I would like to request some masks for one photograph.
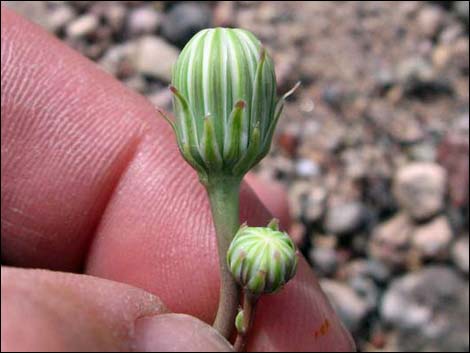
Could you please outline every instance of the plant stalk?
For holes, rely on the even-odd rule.
[[[251,329],[253,323],[255,312],[257,301],[258,303],[259,296],[255,296],[250,293],[246,290],[244,290],[243,309],[242,307],[243,313],[245,332],[242,333],[238,332],[234,345],[234,350],[238,352],[244,352],[246,348],[247,340],[248,335]]]
[[[226,255],[231,242],[239,227],[239,193],[241,180],[238,178],[227,178],[222,177],[208,180],[206,187],[210,201],[211,209],[217,237],[220,275],[220,291],[218,309],[216,317],[213,326],[225,338],[230,339],[233,332],[235,319],[239,302],[239,291],[238,286],[228,268],[226,259]]]

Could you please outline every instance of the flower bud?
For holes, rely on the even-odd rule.
[[[172,123],[182,155],[199,173],[203,180],[212,175],[225,175],[241,177],[265,156],[269,150],[274,130],[283,107],[284,100],[291,91],[280,99],[276,99],[276,82],[273,62],[257,38],[249,32],[242,29],[216,28],[201,30],[189,41],[182,51],[173,69],[171,90],[174,97],[173,102],[176,121]]]
[[[246,334],[245,320],[244,315],[244,311],[242,310],[240,310],[237,315],[235,319],[235,326],[237,330],[238,333],[244,335],[242,334]]]
[[[228,266],[236,281],[253,295],[273,293],[281,289],[295,274],[297,266],[297,252],[294,243],[287,234],[278,230],[277,224],[272,223],[267,227],[252,227],[242,226],[235,236],[229,248],[227,255]]]

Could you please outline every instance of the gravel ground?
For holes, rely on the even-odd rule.
[[[229,2],[91,1],[4,1],[8,5],[43,26],[133,89],[147,96],[155,104],[170,110],[171,97],[167,89],[171,67],[187,40],[198,30],[210,26],[237,26],[251,30],[265,43],[275,59],[280,92],[284,92],[300,79],[302,87],[287,105],[271,153],[256,169],[260,177],[280,181],[288,189],[294,223],[289,231],[321,279],[322,286],[363,351],[392,350],[415,351],[469,351],[469,232],[468,228],[469,142],[469,1],[435,2],[262,2],[240,1]]]

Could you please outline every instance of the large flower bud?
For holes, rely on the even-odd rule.
[[[285,96],[276,100],[276,83],[273,62],[257,38],[248,31],[240,29],[215,28],[202,30],[193,37],[183,49],[173,69],[172,84],[171,89],[174,95],[174,111],[177,119],[174,125],[179,147],[184,157],[199,173],[203,180],[212,175],[227,175],[241,177],[265,156],[269,150],[274,130],[282,109]]]
[[[227,254],[227,260],[229,268],[236,281],[246,290],[255,295],[274,293],[282,288],[295,274],[297,267],[297,252],[294,243],[287,234],[279,231],[275,223],[271,223],[268,227],[252,227],[242,226],[235,236],[231,244]]]

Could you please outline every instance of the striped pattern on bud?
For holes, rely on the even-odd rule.
[[[278,230],[275,225],[267,227],[252,227],[242,226],[235,236],[231,244],[227,254],[227,260],[229,269],[236,280],[244,289],[255,295],[273,293],[281,289],[295,274],[297,267],[297,252],[294,243],[287,234]]]
[[[175,131],[180,150],[185,159],[204,177],[216,174],[241,177],[268,153],[277,121],[282,111],[284,100],[291,92],[276,100],[276,82],[273,62],[257,38],[249,32],[242,29],[215,28],[200,31],[189,41],[182,51],[173,69],[172,82],[173,102],[176,119],[175,123],[171,123]]]

